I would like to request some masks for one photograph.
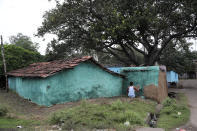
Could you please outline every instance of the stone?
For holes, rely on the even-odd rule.
[[[163,107],[163,105],[162,104],[158,104],[155,109],[155,114],[159,114],[159,113]]]

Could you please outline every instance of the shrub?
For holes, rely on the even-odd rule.
[[[163,103],[162,103],[164,106],[159,115],[160,116],[157,123],[157,127],[164,128],[167,130],[171,128],[174,128],[183,124],[187,122],[189,119],[190,112],[188,107],[187,106],[187,99],[185,95],[178,94],[177,97],[179,99],[171,99],[169,98],[165,99]]]
[[[0,106],[0,117],[6,116],[8,112],[8,109],[6,107]]]
[[[174,106],[166,106],[168,107],[164,107],[161,111],[161,114],[165,114],[169,115],[175,112],[176,112],[176,107]]]
[[[163,104],[164,107],[171,106],[171,105],[175,105],[176,104],[176,100],[174,99],[172,99],[168,97],[168,98],[165,99],[162,104]]]
[[[61,112],[56,112],[58,113],[53,113],[51,117],[50,122],[52,124],[58,124],[62,121],[62,117],[63,113]]]

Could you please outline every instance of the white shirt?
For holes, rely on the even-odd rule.
[[[133,86],[129,86],[129,91],[128,96],[131,97],[135,97],[135,91]]]

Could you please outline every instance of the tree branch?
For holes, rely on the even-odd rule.
[[[136,65],[140,65],[139,64],[135,59],[134,57],[136,56],[131,56],[126,49],[123,44],[119,45],[121,46],[125,54],[131,62],[132,62]]]
[[[133,49],[140,53],[144,55],[145,55],[147,54],[143,51],[137,48],[134,44],[134,42],[128,41],[127,42],[126,46],[127,45],[128,48],[130,48],[127,44],[128,44],[133,48],[135,48]]]
[[[112,54],[115,58],[122,62],[128,64],[126,65],[130,65],[130,63],[126,60],[124,60],[118,56],[118,55],[108,48],[105,49]]]

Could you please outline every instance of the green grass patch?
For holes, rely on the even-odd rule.
[[[23,127],[24,128],[30,128],[34,126],[39,125],[40,122],[39,121],[27,120],[14,118],[2,117],[0,117],[0,128],[17,128],[18,125],[19,127],[19,125]]]
[[[129,102],[125,102],[118,100],[116,101],[111,104],[92,104],[85,101],[82,101],[80,105],[78,106],[67,109],[62,110],[52,114],[49,119],[50,123],[53,124],[57,124],[64,123],[63,128],[64,129],[68,130],[73,129],[77,130],[85,129],[98,129],[115,128],[119,130],[127,130],[131,129],[136,126],[145,126],[144,120],[148,112],[154,112],[154,110],[156,103],[149,101],[144,101],[136,99],[136,100]],[[124,124],[127,120],[130,124],[130,126],[125,126]]]
[[[187,105],[187,99],[185,95],[183,94],[178,94],[176,99],[172,99],[168,98],[163,102],[164,108],[161,110],[159,118],[157,125],[157,127],[163,128],[167,130],[174,128],[186,123],[189,119],[190,113],[190,111]]]
[[[39,121],[28,120],[15,118],[16,117],[10,117],[9,113],[12,112],[8,107],[4,105],[0,105],[0,128],[17,128],[17,126],[22,126],[24,128],[28,127],[28,129],[36,125],[39,125]]]

